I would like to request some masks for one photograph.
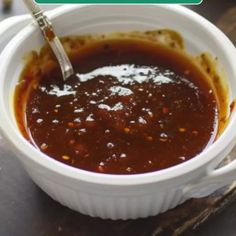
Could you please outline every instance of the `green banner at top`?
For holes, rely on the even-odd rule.
[[[136,4],[134,3],[141,4],[146,4],[150,3],[163,4],[199,4],[203,1],[201,0],[35,0],[36,3],[41,4],[71,4],[76,3],[80,4],[93,3],[111,3],[119,4],[117,3],[128,4]]]

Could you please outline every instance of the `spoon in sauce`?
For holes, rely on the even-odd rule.
[[[41,8],[32,0],[23,0],[25,4],[29,10],[31,14],[38,24],[40,28],[45,39],[49,44],[57,59],[61,69],[62,73],[63,80],[65,81],[74,74],[74,71],[71,63],[59,39],[55,33],[52,24]]]

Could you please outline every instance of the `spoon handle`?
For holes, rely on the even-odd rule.
[[[42,10],[39,6],[40,5],[37,5],[34,1],[30,0],[24,0],[24,1],[28,8],[31,12],[32,14],[36,14],[43,11]]]
[[[46,39],[54,53],[58,61],[62,71],[63,79],[65,80],[70,77],[74,73],[72,65],[61,43],[59,39],[54,32],[54,30],[50,21],[41,8],[32,0],[23,0],[25,4],[28,8],[31,14],[38,24],[42,32],[45,39]]]

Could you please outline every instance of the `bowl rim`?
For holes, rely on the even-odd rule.
[[[3,51],[0,57],[5,59],[0,64],[0,69],[3,79],[0,80],[0,120],[1,132],[6,139],[14,146],[16,154],[23,154],[25,159],[26,160],[20,159],[25,163],[28,161],[25,157],[26,157],[38,165],[42,166],[48,170],[73,179],[96,184],[109,185],[118,185],[125,186],[145,184],[164,181],[178,178],[203,166],[206,165],[214,159],[217,155],[228,147],[232,143],[236,136],[236,132],[233,132],[233,126],[236,126],[236,113],[233,114],[229,124],[219,139],[209,147],[195,157],[181,164],[162,170],[142,174],[126,175],[116,175],[97,173],[84,170],[72,167],[55,160],[41,152],[34,147],[27,141],[23,137],[10,120],[11,120],[7,113],[7,110],[4,104],[4,93],[3,89],[4,82],[7,78],[7,70],[10,60],[14,55],[14,51],[21,43],[24,39],[30,36],[34,32],[38,30],[37,26],[35,24],[31,24],[19,32],[9,43]],[[206,31],[216,37],[216,39],[220,46],[220,43],[224,49],[225,53],[229,60],[233,62],[236,57],[236,49],[228,38],[215,26],[207,20],[193,11],[182,6],[174,5],[136,5],[136,7],[152,7],[161,8],[167,11],[172,11],[199,25]],[[55,9],[50,12],[49,16],[52,20],[64,14],[81,9],[86,8],[103,7],[98,5],[67,5]],[[236,79],[236,69],[231,65],[235,77]],[[221,44],[223,40],[224,44]]]

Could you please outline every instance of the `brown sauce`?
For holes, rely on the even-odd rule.
[[[60,70],[56,67],[51,66],[46,72],[39,69],[34,70],[31,63],[39,59],[33,54],[36,59],[32,60],[23,73],[21,80],[15,94],[15,110],[17,122],[23,134],[30,142],[47,155],[63,163],[85,170],[102,173],[119,174],[133,174],[150,172],[170,167],[184,162],[194,157],[205,149],[209,145],[213,143],[219,130],[220,106],[213,88],[207,80],[207,74],[181,51],[149,40],[130,38],[110,38],[94,41],[83,47],[71,57],[75,70],[80,74],[64,82],[60,77]]]

